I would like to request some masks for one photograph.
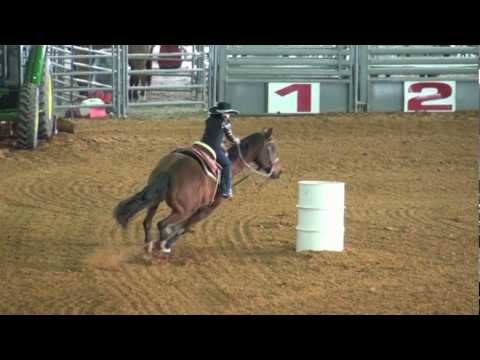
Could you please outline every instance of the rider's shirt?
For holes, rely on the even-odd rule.
[[[231,126],[231,122],[228,120],[224,120],[221,114],[211,114],[206,120],[206,128],[201,141],[205,143],[214,149],[219,149],[223,141],[225,136],[232,142],[234,142],[234,136],[232,132]]]

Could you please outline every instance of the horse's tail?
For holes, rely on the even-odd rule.
[[[168,174],[161,174],[157,179],[146,186],[143,190],[132,196],[120,202],[114,210],[114,217],[120,226],[126,229],[130,220],[140,211],[153,204],[159,203],[165,199],[169,181],[169,177]]]

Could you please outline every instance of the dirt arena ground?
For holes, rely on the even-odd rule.
[[[240,118],[235,120],[234,130],[241,137],[266,127],[273,127],[284,169],[282,179],[266,183],[252,176],[235,189],[236,197],[182,238],[168,261],[153,265],[143,260],[143,216],[137,217],[125,233],[114,223],[111,213],[117,202],[143,187],[148,175],[163,155],[178,146],[188,145],[199,137],[203,129],[202,115],[162,116],[153,120],[140,117],[125,120],[79,121],[76,134],[60,133],[58,137],[35,152],[14,151],[3,145],[0,151],[0,314],[478,314],[478,172],[478,112],[448,114],[327,114],[314,117]],[[309,179],[346,182],[345,252],[295,253],[298,181]],[[168,211],[162,205],[155,219],[160,220]]]

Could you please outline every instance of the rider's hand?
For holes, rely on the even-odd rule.
[[[234,137],[234,143],[238,145],[239,143],[240,145],[241,140],[240,139],[236,137],[235,139]]]

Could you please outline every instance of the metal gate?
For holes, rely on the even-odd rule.
[[[318,112],[377,111],[405,111],[406,86],[411,82],[439,82],[448,83],[455,88],[455,110],[478,110],[479,104],[478,70],[479,66],[479,45],[448,45],[444,46],[426,45],[290,45],[275,46],[269,45],[241,46],[228,45],[216,47],[214,59],[216,68],[212,75],[216,76],[211,101],[226,100],[232,103],[245,114],[269,114],[267,103],[272,93],[267,90],[271,83],[302,83],[319,84],[318,99]],[[311,93],[312,98],[318,94]]]
[[[359,79],[356,105],[357,110],[376,111],[404,111],[404,83],[410,81],[432,81],[455,82],[456,88],[456,110],[475,110],[479,108],[478,66],[479,62],[479,46],[465,45],[438,46],[432,45],[404,45],[400,46],[394,45],[371,45],[369,46],[358,46],[358,75]]]
[[[180,106],[200,107],[203,111],[208,105],[208,46],[200,45],[182,46],[186,50],[179,53],[132,53],[127,45],[51,45],[49,49],[55,89],[55,110],[63,113],[66,109],[82,107],[81,103],[96,91],[112,94],[112,102],[102,106],[109,108],[116,117],[125,117],[136,108],[141,108],[165,106]],[[163,58],[169,58],[179,56],[183,66],[177,69],[160,69],[157,62]],[[128,63],[139,59],[150,60],[153,65],[151,69],[132,69]],[[150,85],[144,84],[130,85],[130,78],[136,75],[151,76],[152,80]],[[146,91],[146,97],[136,100],[128,98],[131,91]]]
[[[353,65],[354,54],[352,45],[256,45],[252,46],[236,45],[217,46],[215,53],[215,61],[217,65],[218,77],[215,81],[218,88],[214,98],[216,102],[222,98],[232,103],[244,114],[262,114],[267,113],[267,103],[268,99],[266,87],[268,83],[319,82],[321,89],[319,102],[322,112],[342,112],[354,110]]]
[[[310,83],[318,87],[318,112],[383,111],[404,111],[405,86],[408,81],[435,81],[454,82],[456,91],[456,110],[477,110],[479,106],[478,68],[479,62],[479,45],[452,45],[446,46],[424,45],[213,45],[182,45],[182,52],[163,54],[157,50],[152,52],[133,53],[128,45],[57,45],[49,47],[54,75],[56,109],[62,110],[78,106],[96,90],[112,94],[112,103],[104,105],[118,117],[125,117],[136,109],[142,111],[151,108],[177,106],[203,110],[221,100],[229,101],[244,114],[268,114],[269,84],[282,83]],[[175,69],[161,69],[157,62],[173,56],[179,57],[183,65]],[[130,85],[130,77],[135,75],[147,75],[152,77],[151,84]],[[139,59],[150,60],[152,65],[151,69],[131,69],[128,63]],[[129,91],[146,90],[146,99],[129,100]]]
[[[73,107],[82,107],[81,102],[88,98],[91,93],[97,91],[101,91],[112,95],[112,104],[96,105],[96,107],[108,107],[118,117],[122,116],[122,111],[123,100],[121,88],[123,80],[121,75],[124,64],[121,60],[122,54],[122,47],[118,45],[106,45],[96,46],[97,50],[91,45],[51,45],[49,48],[49,55],[53,74],[55,107],[56,111],[64,111]]]
[[[124,90],[124,97],[126,100],[125,114],[133,108],[146,107],[169,106],[187,106],[190,108],[201,108],[203,111],[208,105],[208,92],[207,77],[209,49],[204,45],[182,45],[182,52],[176,53],[163,53],[156,51],[149,53],[135,53],[129,50],[129,45],[123,45],[123,53],[128,54],[124,60],[125,63],[140,59],[152,61],[152,68],[139,70],[128,67],[123,74],[125,81],[135,75],[151,76],[151,85],[141,84],[134,86],[127,82],[128,86]],[[159,64],[162,59],[174,58],[178,57],[182,65],[178,69],[164,69],[160,68]],[[145,98],[141,98],[137,101],[130,99],[128,95],[131,91],[145,91],[146,95]]]

